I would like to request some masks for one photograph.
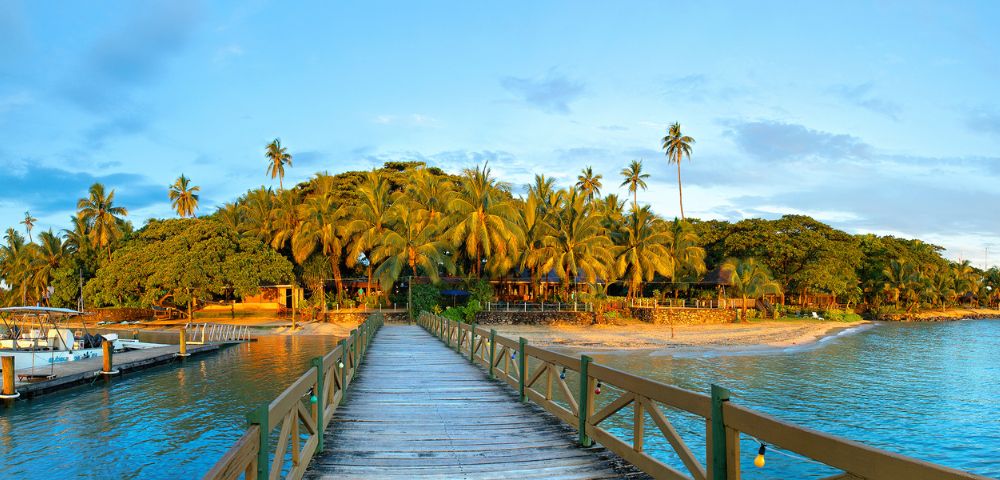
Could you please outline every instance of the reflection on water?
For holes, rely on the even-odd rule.
[[[17,402],[13,407],[0,409],[0,478],[52,478],[58,474],[71,478],[199,478],[244,431],[246,424],[244,415],[262,402],[270,401],[308,368],[309,359],[335,348],[337,337],[261,337],[258,342],[226,348],[216,353],[187,358],[182,366],[174,364],[119,377],[106,384],[100,379],[94,386],[84,386],[32,400]],[[142,334],[139,340],[176,344],[176,334]],[[129,332],[121,332],[122,338],[132,338]]]
[[[959,322],[924,324],[887,324],[825,342],[821,347],[768,354],[674,358],[641,353],[593,355],[595,361],[707,394],[709,384],[716,383],[732,389],[735,401],[798,424],[859,441],[878,447],[987,476],[1000,477],[1000,396],[1000,320],[971,320]],[[769,452],[764,470],[751,465],[758,445],[746,438],[742,445],[744,478],[818,478],[836,472],[800,459]],[[674,413],[669,416],[698,458],[704,460],[704,420]],[[683,467],[664,440],[657,440],[655,424],[647,420],[646,448],[683,471]],[[621,437],[631,439],[631,408],[611,420]],[[613,399],[611,394],[601,396],[605,402]]]

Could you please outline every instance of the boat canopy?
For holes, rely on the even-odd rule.
[[[12,307],[4,307],[0,308],[0,312],[21,313],[54,313],[70,315],[81,315],[82,312],[70,309],[38,306],[14,306]]]

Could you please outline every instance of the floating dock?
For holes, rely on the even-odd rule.
[[[179,354],[180,345],[169,345],[167,346],[113,353],[113,369],[118,373],[106,375],[102,373],[103,365],[103,357],[95,357],[84,360],[24,368],[15,369],[16,376],[29,375],[53,375],[55,377],[39,381],[27,382],[16,381],[15,387],[21,399],[31,398],[93,381],[97,377],[105,376],[114,378],[127,373],[177,361],[184,359]],[[200,345],[187,344],[188,355],[196,355],[216,351],[223,346],[236,344],[242,342],[222,342]]]

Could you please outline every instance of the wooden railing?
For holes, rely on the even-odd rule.
[[[826,479],[986,479],[980,476],[897,454],[792,424],[734,403],[726,389],[713,385],[709,396],[641,377],[593,362],[589,356],[574,357],[532,346],[523,338],[516,340],[497,335],[496,331],[424,313],[416,320],[420,325],[474,363],[483,367],[489,376],[505,382],[518,391],[521,401],[532,401],[578,430],[580,445],[589,446],[595,441],[654,478],[712,480],[739,480],[741,463],[740,439],[742,435],[802,456],[806,460],[843,471]],[[704,427],[705,463],[698,460],[664,410],[693,417]],[[648,427],[657,429],[660,443],[666,443],[681,462],[672,466],[649,454],[644,447]],[[613,428],[606,424],[615,415],[628,426]],[[632,415],[618,413],[631,405]],[[567,383],[568,379],[577,383],[575,390]]]
[[[185,326],[190,332],[190,338],[186,343],[197,344],[202,344],[212,342],[225,342],[246,341],[250,339],[249,326],[245,326],[229,324],[203,323],[201,324],[189,324]]]
[[[300,479],[314,454],[323,449],[323,433],[343,399],[346,391],[352,381],[374,335],[384,322],[383,315],[377,314],[370,317],[326,355],[312,359],[312,366],[271,402],[263,404],[247,415],[248,429],[203,478],[205,480],[230,480],[242,477],[247,480],[266,479]],[[271,441],[274,429],[279,430],[276,442]]]

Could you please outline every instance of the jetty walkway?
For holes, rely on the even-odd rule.
[[[312,366],[277,398],[248,414],[248,429],[203,478],[207,479],[460,478],[646,478],[736,480],[760,458],[756,447],[741,452],[741,440],[753,439],[830,467],[826,480],[869,479],[982,479],[987,478],[878,449],[792,424],[736,404],[727,390],[713,385],[709,396],[606,367],[585,356],[574,357],[529,345],[525,339],[510,339],[483,328],[423,313],[415,325],[384,326],[381,315],[373,315],[329,353],[313,360]],[[704,445],[702,455],[695,454],[675,427],[678,415],[698,418]],[[790,477],[768,465],[770,476]],[[659,445],[656,452],[646,452],[646,443]]]

